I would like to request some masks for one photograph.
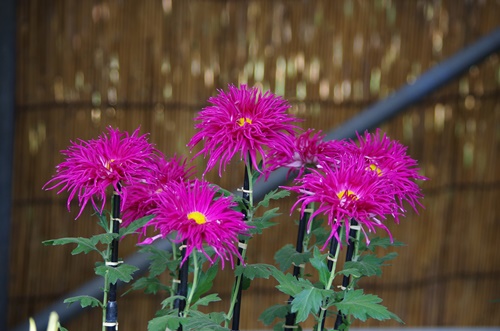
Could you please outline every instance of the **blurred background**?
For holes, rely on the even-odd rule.
[[[56,0],[52,1],[17,1],[16,30],[15,118],[8,296],[8,326],[14,327],[93,278],[95,255],[71,256],[72,247],[44,247],[43,240],[68,236],[89,236],[99,230],[89,208],[76,222],[77,205],[67,212],[66,195],[40,189],[54,175],[56,165],[63,160],[59,151],[66,148],[71,140],[95,138],[109,125],[131,131],[138,127],[167,155],[191,155],[185,146],[194,132],[193,119],[209,98],[230,83],[255,85],[285,97],[293,106],[290,111],[304,120],[302,126],[328,131],[416,79],[423,73],[495,29],[500,23],[500,0],[418,0],[414,1],[362,0],[216,0],[98,1]],[[497,52],[380,126],[392,138],[402,142],[430,180],[422,184],[425,209],[410,213],[400,224],[389,227],[396,239],[408,245],[395,250],[400,254],[384,272],[383,277],[362,281],[366,292],[380,295],[385,305],[409,326],[500,326],[500,251],[498,247],[500,183],[499,158],[500,134],[500,56]],[[288,214],[291,200],[280,203],[283,214],[278,225],[250,242],[248,263],[272,263],[275,250],[295,241],[296,225]],[[144,330],[165,297],[133,292],[119,299],[119,323],[122,330]],[[264,308],[287,299],[276,291],[273,280],[258,280],[244,293],[242,329],[264,329],[264,325],[256,320]],[[100,326],[101,313],[98,309],[86,311],[63,325],[70,330],[92,330]],[[214,170],[206,178],[230,190],[242,185],[242,171],[235,161],[235,170],[224,173],[221,179]],[[232,281],[231,272],[224,270],[215,284],[224,301],[209,308],[223,312]],[[121,242],[121,258],[136,252],[133,238]],[[399,326],[396,322],[369,321],[359,326]],[[205,167],[202,159],[196,165],[200,173]]]

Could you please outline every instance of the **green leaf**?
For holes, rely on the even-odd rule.
[[[167,268],[172,271],[176,271],[180,261],[176,260],[172,261],[172,253],[166,250],[162,250],[150,245],[144,247],[139,251],[142,253],[150,254],[148,258],[151,262],[149,266],[149,275],[152,277],[158,276],[164,272]]]
[[[326,286],[329,280],[331,271],[328,268],[326,261],[326,254],[321,254],[318,248],[314,246],[314,251],[313,255],[315,255],[310,260],[311,265],[318,271],[319,277],[320,282],[325,286]]]
[[[138,219],[130,223],[127,227],[122,228],[121,227],[119,231],[120,237],[124,237],[128,235],[136,233],[137,230],[142,227],[154,217],[154,215],[148,215],[146,216]]]
[[[43,241],[43,245],[58,245],[73,244],[77,244],[77,246],[71,253],[72,255],[76,255],[82,252],[86,254],[92,251],[96,251],[101,254],[100,250],[96,248],[96,245],[89,238],[85,238],[81,237],[75,238],[67,237],[69,238],[65,238],[55,239]]]
[[[345,263],[345,269],[354,269],[358,270],[361,275],[366,276],[371,276],[375,275],[379,276],[382,274],[381,265],[383,264],[383,260],[373,255],[362,255],[358,261],[350,261]]]
[[[280,215],[282,215],[276,212],[280,209],[277,207],[275,208],[269,209],[265,211],[263,215],[260,217],[254,217],[252,221],[248,221],[247,224],[254,227],[249,231],[253,234],[260,234],[264,231],[263,230],[272,226],[277,225],[277,223],[275,222],[271,222],[270,220]]]
[[[243,265],[237,266],[237,267],[235,271],[235,276],[238,276],[242,274],[247,278],[251,280],[255,278],[263,278],[268,279],[269,277],[272,273],[272,269],[276,267],[266,264],[245,264],[247,265]]]
[[[201,272],[201,274],[198,281],[198,285],[193,296],[193,301],[197,301],[201,296],[202,295],[211,289],[213,285],[213,281],[215,278],[217,274],[219,268],[217,263],[208,268],[205,272]]]
[[[106,214],[104,213],[100,214],[97,210],[95,210],[95,214],[97,215],[99,220],[97,223],[103,228],[106,233],[108,233],[110,232],[108,222],[108,218]]]
[[[336,275],[339,275],[352,276],[355,278],[359,278],[362,276],[359,270],[355,268],[348,268],[350,269],[345,269],[337,272]]]
[[[158,278],[154,277],[142,277],[133,283],[131,291],[132,290],[137,290],[144,289],[144,293],[149,294],[157,294],[160,290],[168,291],[169,287],[161,283]]]
[[[360,249],[364,250],[368,249],[372,251],[373,252],[377,246],[385,249],[389,247],[397,247],[406,246],[406,244],[405,243],[394,240],[391,243],[391,239],[386,237],[376,237],[370,240],[370,243],[367,247],[364,243],[365,246],[360,247]]]
[[[212,294],[210,294],[202,298],[201,298],[194,303],[193,306],[194,307],[199,305],[206,306],[210,303],[212,302],[216,302],[221,300],[218,295],[219,294],[214,293]]]
[[[298,293],[303,289],[303,285],[291,274],[286,274],[275,268],[272,271],[272,276],[280,283],[276,287],[282,292],[291,296],[295,296]]]
[[[285,271],[294,264],[298,266],[309,261],[311,254],[308,252],[302,253],[298,253],[293,245],[287,244],[275,253],[274,258],[278,264],[281,271]]]
[[[277,200],[286,197],[290,195],[290,192],[287,190],[283,190],[275,189],[266,194],[262,200],[258,203],[256,208],[262,206],[267,208],[269,206],[270,200]]]
[[[200,312],[194,311],[190,311],[192,315],[182,321],[185,330],[191,330],[204,331],[208,330],[219,331],[228,331],[229,329],[222,327],[219,322],[213,319],[211,315],[207,315]]]
[[[369,318],[380,320],[393,319],[401,323],[403,323],[401,319],[398,316],[387,310],[385,306],[381,305],[382,299],[375,295],[369,294],[364,294],[362,289],[357,290],[346,291],[343,301],[333,303],[342,313],[349,314],[362,321],[365,321]]]
[[[289,305],[287,304],[277,304],[268,308],[260,315],[259,320],[263,322],[265,325],[269,325],[277,318],[285,318],[286,316],[289,312]]]
[[[103,234],[96,235],[91,237],[90,239],[93,244],[96,245],[99,243],[106,245],[110,244],[114,239],[118,239],[118,234],[112,233],[101,233]]]
[[[177,313],[174,314],[168,314],[158,317],[156,317],[152,319],[148,322],[148,331],[165,331],[167,328],[171,330],[176,330],[180,327],[180,322],[182,319],[181,317],[177,316]],[[177,312],[177,308],[176,310],[172,310],[172,312]]]
[[[126,283],[133,279],[132,274],[139,269],[135,266],[127,264],[121,264],[115,267],[111,266],[107,266],[103,264],[99,264],[95,269],[95,273],[104,277],[108,272],[108,281],[113,284],[115,284],[119,280]]]
[[[72,303],[79,302],[82,308],[89,307],[102,307],[102,305],[101,301],[96,298],[90,296],[84,295],[80,296],[77,296],[68,298],[64,300],[64,303],[71,305]]]
[[[177,300],[183,300],[187,299],[183,296],[181,295],[175,295],[171,296],[162,301],[162,308],[164,309],[169,305],[173,303]]]
[[[299,323],[305,321],[310,313],[317,314],[322,304],[323,300],[325,296],[324,294],[325,290],[323,290],[310,286],[312,287],[307,288],[296,294],[292,302],[291,312],[297,312],[296,318],[296,322]]]
[[[60,322],[58,325],[58,330],[61,331],[69,331],[67,329],[60,325]]]

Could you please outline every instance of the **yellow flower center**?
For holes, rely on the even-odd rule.
[[[245,123],[252,124],[252,120],[249,118],[244,117],[246,118],[241,117],[243,118],[239,118],[237,122],[240,127],[244,125]]]
[[[337,193],[337,197],[342,200],[345,197],[351,197],[355,200],[357,200],[358,199],[356,193],[350,190],[343,190]]]
[[[206,219],[205,215],[197,211],[196,211],[189,213],[187,216],[189,220],[192,220],[201,225],[202,224],[206,223]]]
[[[382,174],[382,170],[374,164],[370,164],[369,167],[370,170],[375,171],[377,172],[378,176],[381,176]]]

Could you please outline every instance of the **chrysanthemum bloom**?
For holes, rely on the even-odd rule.
[[[309,204],[315,203],[316,209],[311,215],[309,222],[317,215],[324,214],[332,230],[328,239],[334,237],[340,241],[337,229],[344,223],[347,237],[351,226],[349,221],[353,219],[359,223],[363,232],[375,232],[376,228],[384,229],[392,237],[390,232],[383,222],[387,216],[395,211],[393,196],[384,192],[389,191],[383,186],[388,185],[386,181],[380,179],[376,172],[366,171],[366,166],[363,158],[347,153],[339,158],[336,167],[325,165],[320,169],[311,169],[309,173],[297,180],[300,185],[288,189],[299,193],[297,201],[292,208],[292,212],[297,205],[301,205],[302,215]],[[327,240],[323,249],[329,244]],[[367,244],[370,241],[366,235]]]
[[[358,134],[359,146],[358,151],[365,159],[367,163],[367,168],[375,172],[383,179],[387,179],[387,184],[386,188],[395,198],[400,211],[405,212],[403,201],[407,201],[416,212],[416,205],[422,206],[419,201],[423,196],[420,189],[415,180],[427,180],[426,177],[419,175],[417,165],[417,161],[406,155],[407,147],[398,142],[389,138],[384,132],[383,136],[378,128],[373,135],[366,131],[363,137]]]
[[[42,187],[47,190],[59,188],[58,194],[64,191],[70,192],[67,202],[68,211],[72,199],[77,195],[79,203],[80,210],[76,218],[80,216],[86,205],[90,201],[96,210],[101,213],[106,203],[106,189],[111,186],[122,198],[122,202],[126,201],[127,186],[140,182],[149,180],[150,174],[148,170],[155,151],[154,147],[147,141],[147,135],[139,136],[139,128],[131,134],[108,127],[108,134],[103,134],[95,140],[72,142],[68,149],[61,152],[66,159],[56,167],[56,174]],[[99,206],[96,200],[100,200]]]
[[[196,179],[185,184],[177,183],[170,185],[168,190],[164,191],[157,195],[157,208],[152,211],[156,215],[148,224],[160,233],[156,236],[145,240],[141,244],[148,244],[161,237],[165,237],[172,233],[176,233],[175,242],[186,243],[186,249],[185,260],[194,249],[203,252],[210,262],[214,263],[215,259],[211,258],[204,249],[205,244],[213,248],[216,255],[221,258],[222,266],[224,268],[224,261],[229,261],[234,268],[234,255],[241,259],[238,249],[238,235],[247,236],[249,227],[244,221],[244,214],[233,209],[237,204],[232,198],[219,195],[217,187],[211,185],[205,181]]]
[[[343,141],[323,141],[325,135],[321,135],[321,131],[314,133],[314,129],[308,129],[295,137],[293,146],[291,150],[285,152],[282,150],[271,150],[268,157],[271,171],[279,167],[286,167],[290,169],[288,175],[293,171],[297,171],[297,177],[301,177],[308,168],[319,168],[324,164],[334,164],[339,155],[345,152],[350,146]]]
[[[207,167],[205,173],[212,169],[219,161],[219,176],[236,153],[247,163],[249,156],[254,168],[258,169],[258,154],[262,159],[262,169],[266,168],[265,152],[266,148],[281,150],[286,153],[293,144],[294,131],[298,128],[291,123],[299,121],[285,112],[291,107],[286,100],[269,92],[262,94],[258,88],[250,88],[243,84],[238,88],[230,84],[227,92],[220,90],[216,97],[211,97],[208,101],[211,105],[203,109],[195,119],[200,122],[194,126],[198,131],[192,138],[188,144],[191,149],[203,139],[205,145],[195,156],[203,155],[208,158]]]
[[[168,188],[171,183],[181,183],[187,181],[194,173],[194,167],[187,167],[187,159],[182,159],[175,156],[169,159],[162,155],[154,158],[150,165],[151,181],[138,183],[128,188],[127,201],[123,208],[123,226],[127,226],[132,222],[140,218],[151,214],[152,210],[157,207],[157,202],[155,196]]]

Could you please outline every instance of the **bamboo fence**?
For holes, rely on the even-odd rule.
[[[76,204],[68,214],[65,195],[42,191],[43,184],[50,179],[70,140],[96,138],[108,125],[131,131],[140,126],[142,132],[150,132],[150,140],[168,155],[189,155],[186,144],[194,133],[193,118],[210,97],[230,83],[256,85],[284,96],[293,104],[291,112],[304,119],[303,126],[328,131],[372,103],[384,98],[419,75],[500,25],[500,2],[492,1],[420,0],[416,1],[294,0],[228,0],[98,1],[52,0],[18,2],[16,112],[9,324],[15,326],[91,278],[96,255],[71,257],[71,247],[43,247],[41,241],[66,236],[87,236],[98,230],[89,210],[75,222]],[[497,245],[499,230],[500,171],[498,167],[500,140],[500,55],[496,53],[458,79],[382,126],[389,136],[409,146],[409,154],[416,159],[429,181],[422,184],[425,209],[418,215],[411,213],[397,226],[390,226],[395,238],[407,244],[381,278],[363,282],[366,291],[383,297],[384,303],[410,326],[500,326],[500,252]],[[278,225],[249,243],[248,262],[272,263],[274,251],[295,239],[294,216],[287,216],[292,200],[280,203],[283,213]],[[119,299],[119,321],[121,330],[144,330],[164,297],[133,292]],[[287,298],[279,295],[272,280],[258,280],[244,293],[242,329],[263,328],[257,318],[264,308]],[[100,311],[86,311],[66,326],[70,330],[91,330],[100,326]],[[214,170],[207,178],[229,189],[239,186],[241,171],[227,171],[220,179]],[[215,285],[224,300],[229,295],[231,275],[225,269]],[[125,257],[136,250],[133,239],[122,242],[120,256]],[[395,322],[368,321],[364,326],[397,326]],[[224,303],[211,306],[214,311],[226,310]]]

